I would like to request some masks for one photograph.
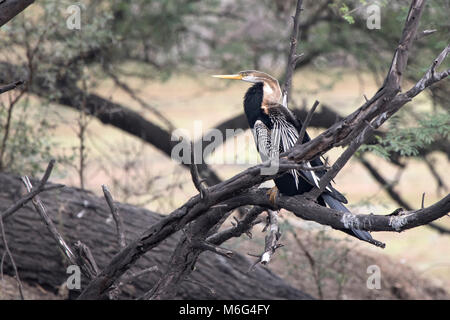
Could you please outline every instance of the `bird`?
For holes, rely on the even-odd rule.
[[[278,80],[269,74],[255,70],[244,70],[236,74],[218,75],[212,75],[217,78],[246,81],[253,84],[245,94],[243,104],[244,110],[249,126],[252,130],[256,146],[262,160],[272,159],[287,151],[295,145],[299,137],[303,122],[288,108],[286,98],[282,93]],[[273,204],[279,192],[283,195],[288,196],[298,195],[311,191],[314,186],[319,187],[320,178],[326,173],[326,169],[316,171],[291,169],[273,180],[276,186],[269,190],[268,195]],[[321,205],[347,213],[351,213],[344,204],[348,203],[347,199],[329,183],[316,201]],[[340,230],[361,240],[383,248],[384,243],[374,239],[369,232],[353,228]],[[307,166],[314,167],[323,167],[323,163],[319,156],[307,162]],[[306,143],[311,140],[310,136],[305,132],[302,143]]]

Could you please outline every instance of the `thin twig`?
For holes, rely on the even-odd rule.
[[[102,189],[104,194],[104,196],[109,207],[114,220],[116,225],[118,241],[120,248],[122,248],[126,247],[126,239],[124,231],[124,225],[123,220],[119,212],[117,207],[114,203],[114,201],[110,192],[107,186],[106,185],[102,185]]]
[[[267,234],[265,238],[265,245],[264,252],[260,255],[256,255],[250,254],[248,255],[255,256],[258,258],[249,268],[248,272],[252,271],[257,264],[260,263],[263,265],[267,265],[270,262],[273,255],[277,249],[284,245],[278,243],[279,237],[280,239],[281,234],[279,230],[278,220],[278,216],[277,211],[267,210],[268,214],[267,223],[263,230],[264,233],[268,229]]]
[[[82,265],[89,269],[89,274],[91,275],[90,277],[98,275],[100,271],[95,260],[91,251],[88,246],[81,242],[82,241],[77,241],[74,245],[77,251],[78,258],[81,262],[81,266]]]
[[[194,243],[193,247],[197,249],[201,249],[205,251],[210,251],[219,255],[223,256],[227,258],[232,258],[234,254],[233,252],[229,250],[212,244],[205,241],[200,241]]]
[[[436,29],[426,29],[428,30],[424,30],[416,35],[415,40],[419,40],[420,39],[436,32],[438,30]]]
[[[385,179],[376,169],[376,168],[371,165],[369,161],[368,161],[363,157],[358,157],[361,163],[368,171],[375,180],[382,186],[393,201],[394,201],[402,207],[407,210],[412,210],[412,206],[407,203],[401,196],[399,193],[394,190],[394,186]],[[442,234],[446,234],[446,235],[450,234],[450,230],[440,226],[435,223],[430,223],[425,226],[433,229],[438,232]],[[422,197],[422,209],[424,206],[424,200],[425,192]]]
[[[317,264],[315,260],[312,255],[307,248],[300,239],[295,232],[296,231],[291,231],[295,239],[301,250],[302,250],[306,257],[310,266],[313,277],[316,284],[317,289],[319,298],[323,300],[323,294],[321,280],[319,274],[320,272],[317,267],[316,268]]]
[[[166,125],[168,130],[173,131],[175,130],[175,127],[171,121],[165,116],[156,108],[152,106],[147,103],[142,99],[136,95],[136,94],[126,83],[121,81],[113,72],[107,71],[108,75],[112,78],[116,85],[118,86],[128,94],[132,99],[136,101],[145,109],[150,111],[155,115]]]
[[[364,123],[360,126],[363,126],[360,133],[357,138],[353,140],[347,148],[335,162],[332,166],[321,178],[319,182],[319,188],[322,193],[328,185],[336,176],[356,152],[362,144],[366,141],[367,137],[371,134],[374,128],[370,123]]]
[[[44,222],[58,246],[65,255],[71,264],[75,265],[79,265],[86,276],[91,279],[97,276],[99,270],[88,247],[80,242],[77,242],[75,246],[77,249],[77,255],[75,252],[66,242],[51,220],[47,213],[44,205],[37,194],[32,199],[32,203]],[[28,177],[24,176],[22,180],[28,191],[31,192],[33,187]],[[49,174],[47,171],[43,179],[48,179]]]
[[[206,186],[204,184],[204,179],[201,179],[199,173],[198,168],[195,162],[195,156],[194,145],[191,141],[191,154],[190,171],[193,183],[196,188],[200,193],[201,199],[207,199],[208,194],[208,190]]]
[[[448,189],[447,185],[445,183],[440,176],[436,169],[434,165],[434,161],[431,160],[426,157],[428,156],[424,156],[423,159],[431,173],[435,179],[437,183],[437,191],[439,194],[442,190],[447,191]]]
[[[316,100],[313,105],[311,109],[309,111],[305,120],[302,125],[297,142],[298,144],[302,144],[303,142],[307,127],[308,127],[314,113],[316,109],[319,104],[319,101]]]
[[[296,56],[296,50],[297,50],[300,20],[300,14],[302,10],[302,0],[298,0],[297,2],[295,14],[293,17],[293,27],[290,39],[290,49],[288,57],[285,76],[285,80],[283,88],[283,102],[287,106],[289,101],[289,97],[291,88],[292,79],[296,64],[298,61],[299,57]]]
[[[122,280],[117,286],[119,288],[125,285],[134,281],[135,279],[140,277],[149,273],[158,271],[158,267],[156,266],[152,266],[152,267],[141,270]]]
[[[279,229],[278,220],[278,216],[277,211],[268,210],[268,224],[269,228],[268,233],[265,238],[265,250],[261,257],[261,264],[265,265],[269,263],[273,254],[274,254],[276,249],[280,248],[282,245],[277,243],[281,235]]]
[[[246,213],[242,220],[238,220],[233,226],[222,231],[212,235],[206,239],[207,242],[218,245],[228,240],[233,237],[240,237],[244,232],[250,238],[252,237],[251,230],[253,226],[260,222],[256,220],[259,215],[267,209],[257,206],[255,206]]]
[[[12,267],[13,267],[15,275],[15,278],[17,282],[19,290],[20,295],[22,300],[25,300],[23,292],[23,289],[21,281],[19,275],[18,270],[16,265],[12,254],[9,248],[4,229],[4,226],[2,217],[0,215],[0,229],[4,245],[5,250],[10,259]],[[3,258],[2,260],[2,266],[3,264]]]
[[[6,123],[4,124],[3,135],[2,141],[0,147],[0,170],[1,170],[5,167],[4,160],[4,156],[6,151],[7,143],[10,134],[10,130],[12,122],[12,117],[15,105],[17,104],[20,99],[24,96],[26,89],[25,87],[24,89],[20,90],[20,93],[14,97],[14,99],[10,98],[6,119]]]
[[[32,202],[36,210],[43,220],[54,240],[65,255],[71,264],[80,266],[81,269],[88,279],[92,279],[96,277],[100,271],[96,264],[91,252],[88,247],[79,241],[75,245],[76,251],[73,250],[66,242],[59,231],[58,231],[53,222],[47,213],[44,205],[37,194],[36,196],[32,198]],[[30,193],[33,187],[28,177],[22,177],[22,181]]]
[[[422,195],[421,208],[424,209],[425,195],[425,191]]]
[[[46,186],[45,185],[49,178],[54,166],[55,160],[52,159],[49,163],[43,177],[40,181],[37,187],[32,189],[30,192],[17,201],[2,213],[1,214],[4,221],[22,207],[35,196],[42,192],[56,189],[64,187],[64,185],[60,185]]]
[[[45,208],[43,204],[38,195],[37,195],[32,198],[32,202],[36,210],[40,215],[51,234],[54,239],[57,243],[60,248],[64,253],[71,263],[75,265],[79,265],[78,264],[77,258],[70,247],[66,243],[63,238],[54,225],[52,221],[46,212]],[[32,191],[33,187],[28,177],[22,177],[22,181],[26,188],[27,188],[28,192]]]

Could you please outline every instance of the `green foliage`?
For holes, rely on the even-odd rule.
[[[417,122],[417,126],[411,127],[402,127],[398,117],[392,118],[389,124],[389,129],[384,137],[378,136],[376,138],[379,144],[373,145],[365,145],[361,147],[360,151],[370,151],[381,157],[388,159],[390,155],[394,152],[406,157],[415,156],[419,155],[419,149],[431,144],[439,138],[448,139],[450,132],[450,114],[446,112],[441,112],[428,115],[421,114]]]
[[[350,24],[354,24],[355,22],[355,21],[354,17],[350,14],[349,15],[349,10],[348,6],[344,3],[339,9],[339,11],[343,18],[345,20]]]
[[[3,155],[2,162],[4,170],[18,174],[25,175],[34,175],[41,174],[51,158],[54,158],[53,153],[53,149],[57,146],[50,140],[54,127],[46,119],[46,114],[42,112],[32,111],[29,101],[27,100],[17,104],[12,115],[7,137],[3,150],[3,143],[0,145],[0,150]],[[0,138],[2,142],[4,141],[6,130],[7,108],[3,105],[0,109]]]

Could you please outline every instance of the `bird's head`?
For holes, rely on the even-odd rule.
[[[279,103],[281,96],[281,89],[279,85],[278,80],[266,73],[260,71],[252,70],[247,70],[245,71],[241,71],[236,74],[224,75],[213,75],[213,77],[225,79],[240,80],[253,83],[263,83],[264,97],[265,102],[270,102]]]

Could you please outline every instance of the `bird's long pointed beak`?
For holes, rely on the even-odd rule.
[[[234,74],[232,75],[213,75],[212,77],[220,78],[225,79],[231,79],[242,80],[243,76],[239,74]]]

